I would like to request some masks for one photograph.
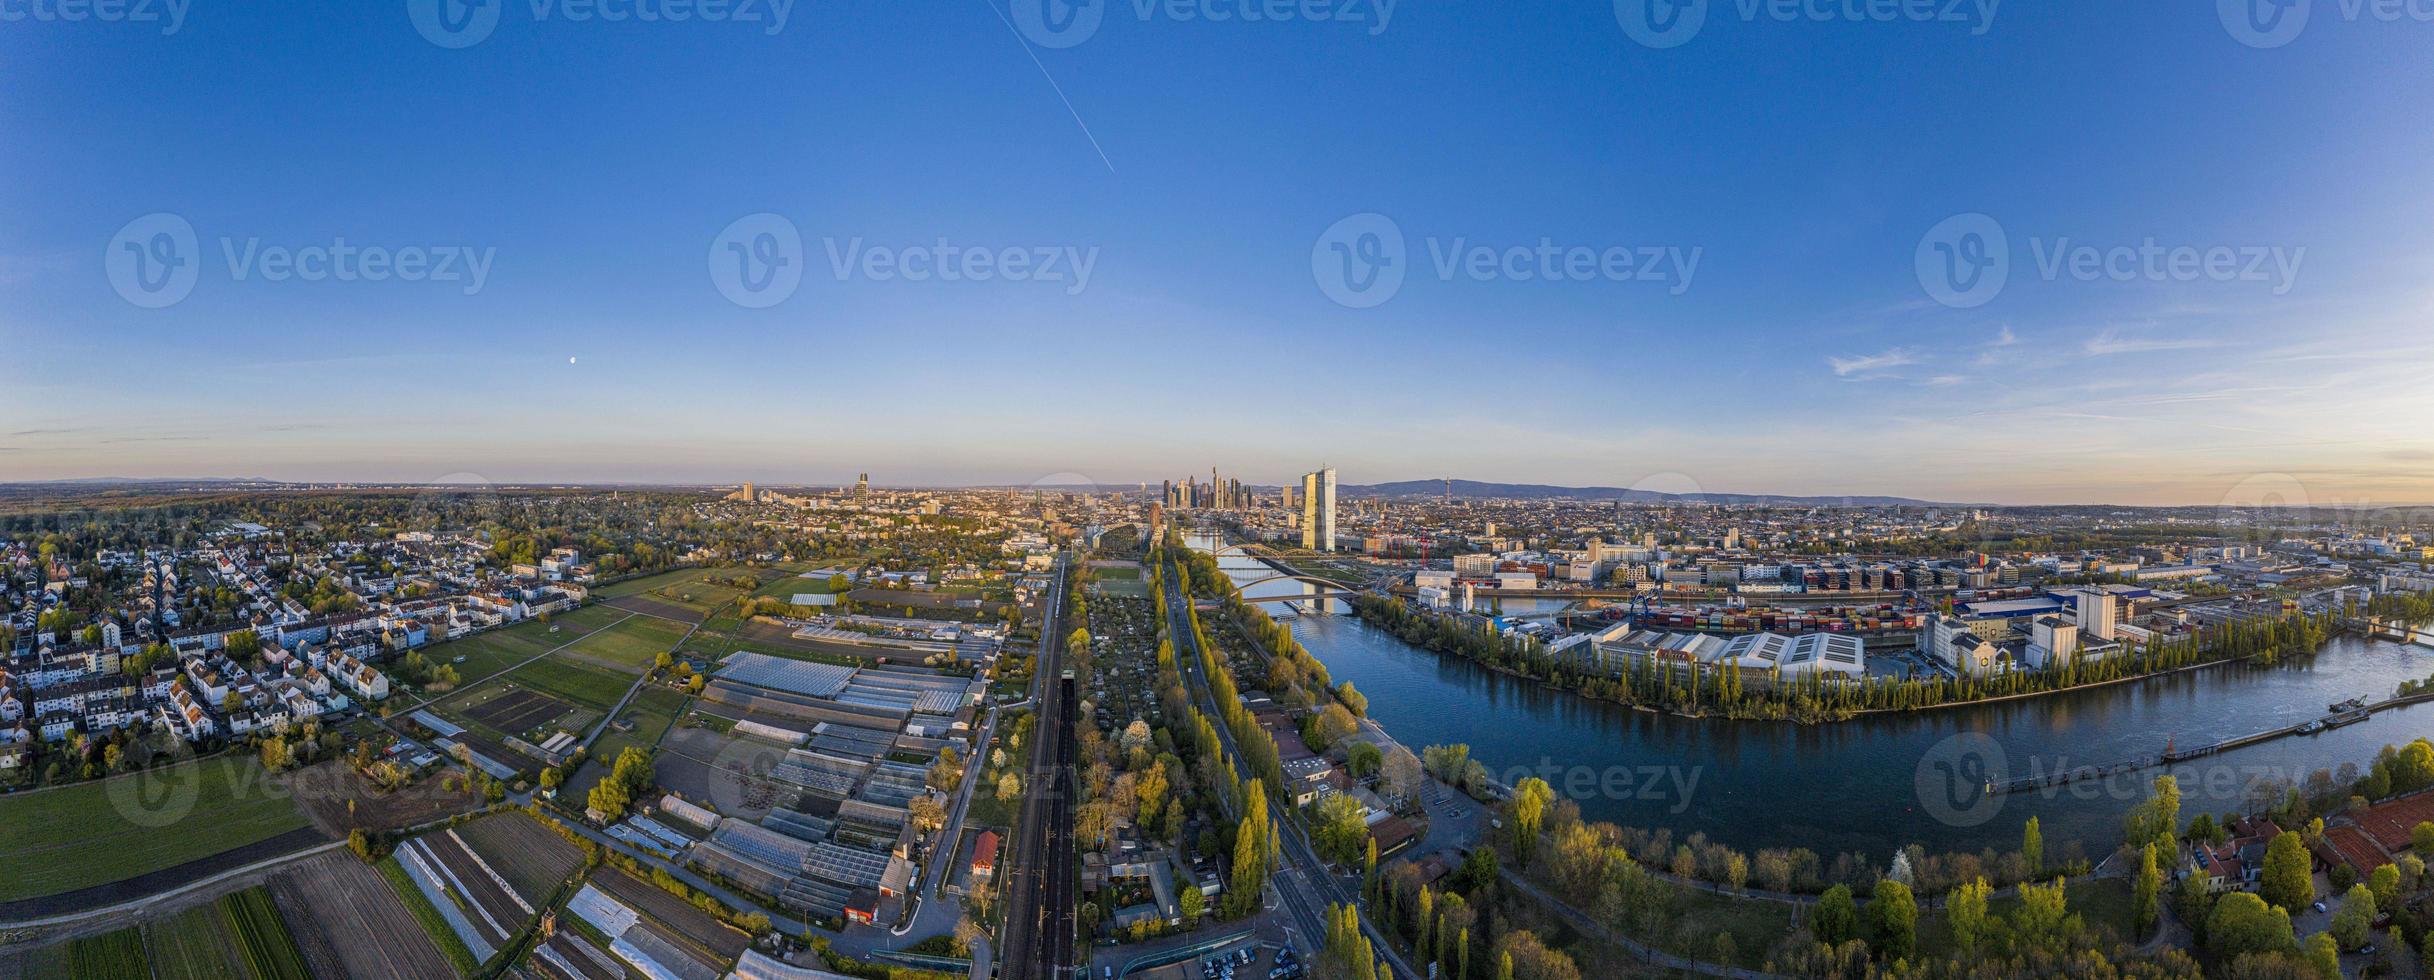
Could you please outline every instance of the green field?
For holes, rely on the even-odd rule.
[[[258,763],[249,756],[216,758],[108,780],[0,797],[0,866],[10,870],[0,877],[0,902],[40,897],[118,881],[207,857],[306,826],[306,820],[283,789],[270,786]]]
[[[65,975],[81,980],[149,980],[153,975],[147,964],[142,936],[134,927],[95,936],[80,938],[65,945]]]
[[[548,625],[537,620],[425,647],[421,654],[435,664],[454,664],[460,676],[460,686],[468,686],[509,667],[556,649],[632,614],[624,610],[595,605],[554,616]]]
[[[614,707],[636,680],[635,676],[551,658],[530,664],[507,676],[507,681],[605,712]]]
[[[680,690],[662,685],[650,685],[643,689],[620,717],[634,725],[631,732],[621,732],[612,727],[604,733],[591,754],[592,759],[613,761],[625,747],[654,748],[682,709],[688,697]]]
[[[565,652],[620,665],[638,672],[650,667],[659,654],[673,649],[689,630],[686,626],[661,619],[639,616],[585,636]]]
[[[743,592],[730,586],[713,584],[707,581],[712,578],[731,579],[741,576],[764,577],[774,573],[770,570],[735,567],[704,567],[677,570],[611,584],[594,590],[595,597],[612,598],[646,595],[665,601],[687,604],[680,597],[690,592],[696,602],[730,601]],[[715,598],[722,593],[725,598]]]
[[[255,886],[144,927],[153,969],[160,980],[215,980],[232,976],[260,980],[310,980],[310,971],[266,889]]]

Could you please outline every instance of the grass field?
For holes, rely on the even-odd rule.
[[[673,649],[686,635],[688,627],[665,620],[639,616],[585,636],[560,655],[573,654],[592,661],[613,665],[636,672],[648,669],[659,654]]]
[[[10,870],[0,877],[0,902],[40,897],[113,882],[203,858],[307,826],[307,820],[285,791],[272,786],[254,759],[241,757],[223,757],[97,782],[0,797],[0,866]]]
[[[625,747],[653,748],[672,724],[688,698],[681,690],[659,685],[644,687],[620,718],[633,724],[632,731],[618,731],[613,725],[595,745],[592,755],[595,759],[613,761]]]
[[[635,676],[572,663],[553,658],[529,665],[507,676],[506,681],[548,693],[568,701],[604,712],[614,707],[636,680]]]
[[[468,686],[516,664],[569,643],[630,615],[628,611],[595,605],[554,616],[548,625],[535,620],[502,629],[428,646],[421,651],[430,662],[454,664],[460,676],[460,686]]]

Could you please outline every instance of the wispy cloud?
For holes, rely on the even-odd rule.
[[[1969,380],[1966,376],[1954,374],[1936,375],[1921,382],[1924,386],[1938,387],[1953,386],[1961,384]]]
[[[1840,377],[1869,374],[1918,363],[1917,353],[1911,348],[1893,348],[1876,354],[1845,357],[1829,357],[1828,362],[1835,374]]]
[[[2083,344],[2083,353],[2091,357],[2153,352],[2211,348],[2217,346],[2216,340],[2201,338],[2146,338],[2124,337],[2113,331],[2107,331]]]

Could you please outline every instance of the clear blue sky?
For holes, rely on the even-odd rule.
[[[1609,4],[1396,3],[1389,22],[1213,22],[1107,0],[1094,33],[1070,48],[1035,43],[1019,0],[792,4],[786,23],[573,21],[564,6],[506,0],[489,35],[459,50],[426,41],[403,0],[304,6],[196,1],[180,23],[0,22],[0,479],[221,475],[307,479],[808,481],[1026,483],[1066,473],[1113,485],[1222,468],[1267,483],[1328,461],[1351,483],[1427,477],[1986,500],[2210,503],[2285,480],[2318,502],[2434,501],[2429,155],[2434,24],[2348,20],[2329,2],[2284,46],[2244,45],[2206,3],[2004,2],[1987,24],[1788,20],[1714,0],[1696,37],[1665,50],[1635,43]],[[1430,255],[1463,245],[1697,249],[1688,283],[1441,275]],[[276,280],[227,253],[332,244],[464,249],[491,256],[484,283]],[[1091,255],[1089,281],[919,282],[832,271],[829,250],[949,245]],[[728,301],[709,272],[714,240],[736,219],[768,211],[791,221],[803,241],[800,287],[763,309]],[[1330,226],[1362,212],[1385,215],[1407,245],[1402,286],[1368,309],[1333,302],[1312,267]],[[2011,251],[2006,285],[1980,305],[1939,304],[1916,265],[1930,228],[1969,212],[1995,219]],[[163,211],[187,222],[199,242],[192,291],[156,310],[123,299],[105,268],[129,223]],[[2296,274],[2077,276],[2044,260],[2058,248],[2137,246],[2279,256]]]

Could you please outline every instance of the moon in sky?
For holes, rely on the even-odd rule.
[[[567,362],[571,365],[576,363],[576,357],[570,356]]]

